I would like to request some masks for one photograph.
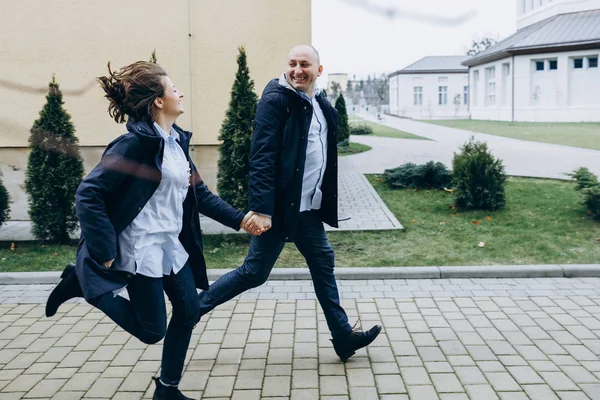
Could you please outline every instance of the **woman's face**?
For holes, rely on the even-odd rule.
[[[185,112],[181,104],[181,100],[184,96],[183,92],[179,91],[168,76],[163,77],[164,95],[155,99],[155,105],[158,112],[166,116],[177,118],[179,116]]]

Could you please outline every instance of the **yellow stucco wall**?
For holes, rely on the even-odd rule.
[[[283,69],[288,48],[299,43],[310,43],[310,0],[287,2],[279,0],[178,0],[170,2],[155,0],[105,0],[97,2],[76,0],[26,0],[14,1],[0,0],[3,16],[0,38],[0,147],[26,147],[30,128],[44,103],[44,93],[54,72],[64,94],[65,106],[72,117],[82,146],[102,146],[124,131],[124,126],[117,126],[106,114],[107,102],[94,81],[95,77],[105,74],[107,60],[116,68],[140,59],[147,60],[155,47],[159,64],[165,68],[175,83],[186,95],[185,104],[186,112],[177,123],[194,131],[194,144],[217,144],[218,131],[229,100],[229,93],[237,66],[235,60],[238,45],[246,46],[251,74],[259,94],[268,80],[279,75]]]
[[[169,2],[154,0],[109,0],[95,1],[73,0],[0,0],[2,26],[0,30],[0,169],[13,200],[11,219],[27,219],[26,196],[21,187],[27,160],[29,131],[44,104],[49,81],[54,73],[64,95],[65,107],[72,117],[80,143],[87,172],[96,164],[105,145],[125,131],[125,126],[116,124],[107,114],[108,103],[94,78],[106,74],[107,61],[116,69],[138,60],[148,60],[154,48],[159,62],[185,95],[184,103],[185,113],[177,122],[182,128],[194,131],[191,153],[200,173],[211,189],[215,191],[218,156],[218,134],[230,97],[230,92],[237,68],[238,46],[245,45],[251,74],[258,96],[269,80],[279,76],[284,69],[288,50],[295,44],[311,43],[311,0],[286,1],[276,0],[176,0]]]

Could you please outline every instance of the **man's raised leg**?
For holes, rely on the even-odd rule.
[[[209,290],[199,292],[200,312],[201,316],[209,312],[217,306],[227,301],[249,289],[259,286],[265,283],[273,267],[285,244],[285,241],[280,234],[270,230],[259,236],[252,236],[250,243],[249,252],[242,265],[236,269],[222,276],[210,286]]]

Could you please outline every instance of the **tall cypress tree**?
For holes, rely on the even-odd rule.
[[[2,175],[0,171],[0,226],[6,221],[8,220],[8,216],[10,211],[10,197],[8,192],[2,181]]]
[[[338,112],[338,143],[348,139],[350,135],[350,131],[346,106],[345,100],[342,94],[340,94],[335,103],[335,107]]]
[[[255,117],[258,98],[254,91],[254,83],[249,76],[245,48],[239,47],[239,53],[237,58],[238,70],[232,87],[229,105],[220,132],[219,138],[222,142],[220,149],[220,158],[218,164],[218,180],[217,189],[220,197],[235,207],[243,210],[247,209],[248,193],[249,157],[251,148],[252,132],[252,123]]]
[[[50,83],[46,103],[42,109],[30,132],[29,144],[31,149],[26,172],[25,188],[29,196],[29,215],[33,225],[33,232],[36,238],[64,243],[69,242],[69,235],[77,228],[77,220],[75,212],[75,193],[84,173],[83,161],[78,148],[78,140],[75,134],[75,130],[70,116],[63,107],[63,96],[54,77]]]

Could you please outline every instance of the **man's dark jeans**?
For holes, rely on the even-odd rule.
[[[123,329],[147,344],[155,344],[164,337],[160,380],[167,385],[177,385],[181,378],[186,354],[193,329],[200,317],[196,286],[191,268],[187,263],[178,273],[160,278],[152,278],[141,275],[135,275],[127,287],[130,300],[108,293],[90,301],[91,304],[101,310]],[[164,293],[166,293],[173,306],[172,317],[167,327],[167,314]]]
[[[323,225],[317,211],[300,212],[295,242],[297,248],[305,258],[311,274],[317,298],[322,308],[329,328],[334,338],[342,336],[351,331],[347,316],[344,310],[340,305],[339,296],[334,274],[334,252],[328,241]],[[206,314],[217,306],[229,300],[248,289],[259,286],[265,283],[273,267],[285,244],[285,238],[279,233],[270,230],[259,236],[252,237],[248,254],[242,266],[224,275],[211,285],[208,291],[203,291],[199,293],[201,315]]]

